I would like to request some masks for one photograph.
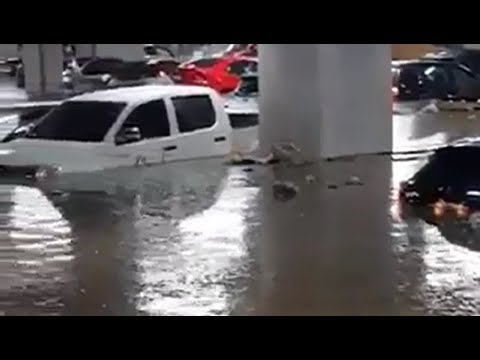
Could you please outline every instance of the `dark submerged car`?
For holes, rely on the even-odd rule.
[[[473,214],[480,215],[480,168],[477,164],[480,159],[480,138],[478,139],[469,139],[460,141],[438,150],[431,156],[426,164],[409,180],[401,184],[400,191],[400,198],[403,204],[421,211],[425,217],[435,223],[452,214],[456,219],[467,219]]]
[[[396,61],[392,61],[392,84],[396,101],[411,101],[432,100],[457,101],[461,100],[472,101],[477,101],[480,97],[480,74],[473,71],[467,66],[456,61],[445,59],[418,59],[420,60]]]

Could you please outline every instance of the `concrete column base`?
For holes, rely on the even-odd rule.
[[[260,140],[262,153],[268,153],[272,144],[278,142],[292,142],[301,149],[306,159],[314,160],[325,158],[390,151],[392,147],[391,69],[391,52],[390,45],[384,44],[261,44],[259,48],[260,67],[260,109],[261,113]]]

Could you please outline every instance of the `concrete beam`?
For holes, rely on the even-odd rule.
[[[79,57],[92,57],[96,56],[96,44],[74,44],[75,46],[76,52],[76,56]]]
[[[144,53],[143,48],[144,44],[96,44],[96,55],[100,57],[115,57],[123,59],[129,61],[138,61],[144,59]]]
[[[278,142],[293,142],[300,148],[306,158],[312,160],[349,155],[390,151],[392,147],[391,69],[390,71],[391,49],[388,44],[261,44],[259,48],[260,67],[260,103],[261,119],[260,134],[261,152],[268,153],[272,144]]]

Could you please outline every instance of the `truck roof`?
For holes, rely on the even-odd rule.
[[[181,96],[204,95],[210,95],[215,92],[211,88],[196,86],[168,85],[146,85],[142,86],[130,87],[96,91],[76,96],[67,101],[98,101],[119,102],[134,103],[150,101],[167,96]]]

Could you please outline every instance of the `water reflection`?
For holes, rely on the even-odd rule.
[[[30,187],[1,185],[0,190],[0,227],[1,241],[0,262],[2,266],[2,271],[0,275],[0,306],[5,313],[16,313],[25,314],[30,312],[22,308],[24,303],[30,311],[35,308],[34,313],[56,314],[63,306],[62,300],[63,286],[71,281],[71,266],[74,255],[70,224],[63,216],[51,203],[40,190]]]
[[[451,219],[446,221],[431,223],[431,216],[426,208],[415,211],[404,209],[399,205],[398,199],[392,196],[392,230],[393,248],[399,261],[399,267],[398,271],[400,275],[398,286],[399,295],[408,306],[418,314],[478,314],[480,302],[478,287],[480,280],[480,254],[475,246],[478,242],[478,236],[466,222]],[[422,161],[394,162],[393,169],[395,185],[411,176],[422,163]]]
[[[229,302],[231,293],[236,287],[235,281],[248,268],[248,260],[244,234],[246,230],[245,215],[251,201],[259,190],[254,186],[245,186],[246,176],[236,169],[230,168],[216,201],[210,208],[180,220],[168,237],[163,237],[156,233],[144,240],[139,255],[140,276],[143,289],[138,298],[139,309],[149,314],[164,315],[225,315],[231,312],[232,306]],[[137,223],[138,227],[144,228],[145,222],[152,222],[151,217]]]

